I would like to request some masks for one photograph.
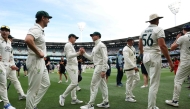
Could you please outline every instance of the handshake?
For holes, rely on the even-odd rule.
[[[82,47],[80,48],[78,53],[80,54],[78,55],[83,55],[85,53],[85,49]]]

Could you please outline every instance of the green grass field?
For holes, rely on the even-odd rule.
[[[90,92],[89,87],[90,89],[90,83],[92,76],[92,74],[93,70],[87,70],[87,72],[82,74],[83,75],[83,79],[80,84],[80,87],[83,89],[79,92],[77,92],[78,98],[79,99],[84,101],[84,103],[83,104],[71,105],[70,103],[71,99],[70,95],[66,98],[65,105],[64,107],[59,106],[58,99],[59,101],[59,95],[62,94],[70,82],[66,83],[64,82],[65,80],[64,76],[63,78],[63,83],[59,84],[58,83],[58,74],[56,73],[51,73],[50,75],[51,85],[41,102],[38,104],[38,108],[41,109],[80,109],[80,106],[85,105],[89,100]],[[142,89],[140,87],[143,83],[143,79],[141,75],[141,80],[137,87],[135,88],[133,92],[136,97],[137,102],[133,103],[125,102],[125,86],[123,87],[116,87],[116,69],[112,69],[112,72],[110,77],[109,78],[108,82],[110,107],[112,109],[146,109],[147,107],[148,88]],[[161,109],[173,109],[176,107],[169,106],[165,104],[165,100],[167,99],[171,99],[172,98],[173,90],[173,86],[174,74],[170,72],[169,73],[169,69],[163,69],[162,71],[159,90],[157,96],[157,106]],[[179,101],[180,106],[175,109],[190,109],[190,99],[189,95],[190,91],[186,88],[184,88],[190,84],[183,83],[182,89],[180,97],[180,103]],[[19,101],[18,99],[18,95],[13,85],[11,85],[9,90],[8,91],[10,103],[18,109],[24,109],[25,107],[25,100]],[[21,69],[21,75],[19,79],[26,94],[27,88],[27,77],[25,77]],[[95,102],[96,104],[102,102],[102,99],[100,89],[97,96]],[[124,74],[122,82],[124,85],[126,81],[126,75]],[[3,103],[0,103],[0,107],[3,107]],[[95,109],[99,108],[95,106]]]

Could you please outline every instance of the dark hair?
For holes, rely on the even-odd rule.
[[[39,23],[42,19],[42,17],[38,17],[37,19],[36,17],[36,23]]]
[[[184,28],[185,31],[189,32],[190,30],[190,28]]]

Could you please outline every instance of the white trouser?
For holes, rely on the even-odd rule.
[[[66,68],[67,72],[70,78],[71,82],[67,88],[66,89],[62,96],[63,96],[65,99],[70,92],[71,94],[71,98],[74,100],[78,99],[77,98],[76,93],[76,89],[78,82],[78,66],[74,65],[68,65],[67,63]]]
[[[161,54],[150,54],[149,56],[150,60],[148,62],[144,63],[144,65],[148,73],[149,79],[150,77],[150,82],[148,98],[148,109],[153,109],[156,105],[156,97],[158,90],[160,82],[160,78],[161,66]]]
[[[17,93],[22,94],[20,95],[24,96],[24,92],[18,79],[16,75],[16,70],[12,70],[9,66],[6,70],[7,75],[6,73],[7,78],[11,81],[11,82],[14,86],[17,91]]]
[[[43,58],[40,58],[34,55],[29,55],[26,62],[26,65],[28,69],[28,88],[26,100],[26,109],[34,109],[41,100],[45,94],[50,85],[49,75],[45,65],[45,62]]]
[[[176,74],[174,81],[174,87],[173,96],[173,100],[178,101],[179,101],[180,91],[181,93],[181,88],[182,84],[187,77],[189,74],[190,76],[190,61],[186,61],[186,62],[181,61]]]
[[[133,90],[137,85],[140,80],[140,77],[139,72],[136,72],[135,74],[135,70],[130,70],[132,71],[126,71],[125,70],[127,79],[126,84],[126,98],[134,96],[133,95],[132,90],[133,92]]]
[[[99,87],[102,93],[103,102],[106,103],[104,102],[108,102],[108,89],[106,81],[106,78],[102,78],[101,75],[102,65],[96,65],[95,69],[94,70],[93,76],[91,81],[90,92],[90,99],[89,104],[92,104],[93,106],[98,90]]]
[[[6,72],[6,67],[2,64],[4,63],[0,62],[0,94],[1,98],[4,103],[4,105],[8,104],[9,102],[7,92],[7,85]]]

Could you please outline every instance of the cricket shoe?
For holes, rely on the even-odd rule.
[[[65,99],[61,94],[59,97],[59,102],[60,106],[64,106]]]
[[[129,97],[125,99],[125,101],[132,102],[133,102],[133,103],[137,101],[131,97]]]
[[[149,86],[148,85],[145,85],[141,86],[141,88],[145,88]]]
[[[78,85],[76,88],[77,91],[81,91],[81,89]]]
[[[19,95],[19,100],[21,100],[26,99],[26,95],[25,94],[23,95]]]
[[[68,82],[68,78],[65,82],[67,83]]]
[[[106,102],[101,102],[103,103],[97,104],[97,107],[105,108],[109,108],[110,106],[108,102],[104,103]]]
[[[62,83],[62,81],[60,79],[58,83]]]
[[[86,104],[88,105],[81,106],[80,109],[94,109],[94,106],[90,104]]]
[[[14,107],[10,105],[12,104],[9,103],[3,107],[5,108],[3,109],[17,109]]]
[[[1,102],[2,102],[1,98],[0,101]]]
[[[83,103],[83,101],[76,99],[77,100],[73,100],[72,99],[71,104],[79,104]]]
[[[165,103],[172,106],[177,107],[179,106],[178,101],[170,100],[166,100]]]

